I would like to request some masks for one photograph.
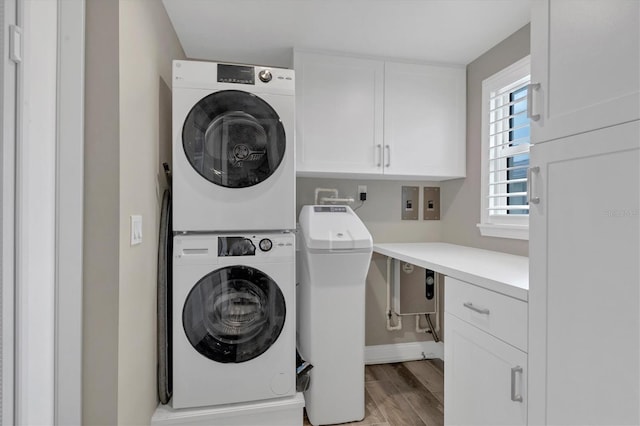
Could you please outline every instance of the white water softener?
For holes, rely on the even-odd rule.
[[[330,205],[303,206],[299,217],[300,247],[297,263],[299,269],[298,304],[298,345],[301,355],[314,366],[310,373],[310,385],[305,395],[307,413],[309,420],[314,426],[363,420],[365,415],[364,400],[364,344],[365,322],[365,282],[372,253],[372,237],[362,222],[350,207]]]

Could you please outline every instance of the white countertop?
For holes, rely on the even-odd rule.
[[[373,248],[375,252],[437,272],[523,301],[528,301],[529,275],[529,257],[520,256],[444,243],[384,243],[382,244],[374,244]]]

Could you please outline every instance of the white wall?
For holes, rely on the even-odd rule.
[[[120,4],[119,37],[121,41],[119,62],[120,82],[120,141],[119,278],[118,410],[118,425],[147,425],[157,405],[156,304],[156,275],[159,214],[164,177],[160,172],[162,161],[169,161],[171,122],[171,60],[185,57],[162,3],[156,0],[122,0]],[[136,246],[130,246],[129,237],[130,229],[129,218],[133,213],[143,216],[143,243]]]

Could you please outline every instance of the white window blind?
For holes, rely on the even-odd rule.
[[[527,188],[527,171],[529,164],[530,128],[527,115],[528,85],[531,77],[528,75],[512,83],[491,93],[489,101],[489,145],[488,149],[489,169],[488,207],[490,216],[509,215],[528,215]]]
[[[528,91],[530,80],[530,66],[528,57],[520,61],[490,77],[483,82],[482,153],[482,180],[481,223],[478,225],[483,235],[524,239],[528,239],[528,215],[529,209],[527,197],[530,137],[529,119],[527,115]]]

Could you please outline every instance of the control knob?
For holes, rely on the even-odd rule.
[[[259,247],[262,251],[266,252],[271,250],[273,245],[272,241],[270,239],[264,238],[266,239],[262,239],[259,243]]]
[[[265,83],[267,83],[272,80],[272,73],[268,70],[264,69],[266,70],[261,70],[258,75],[260,80]]]

